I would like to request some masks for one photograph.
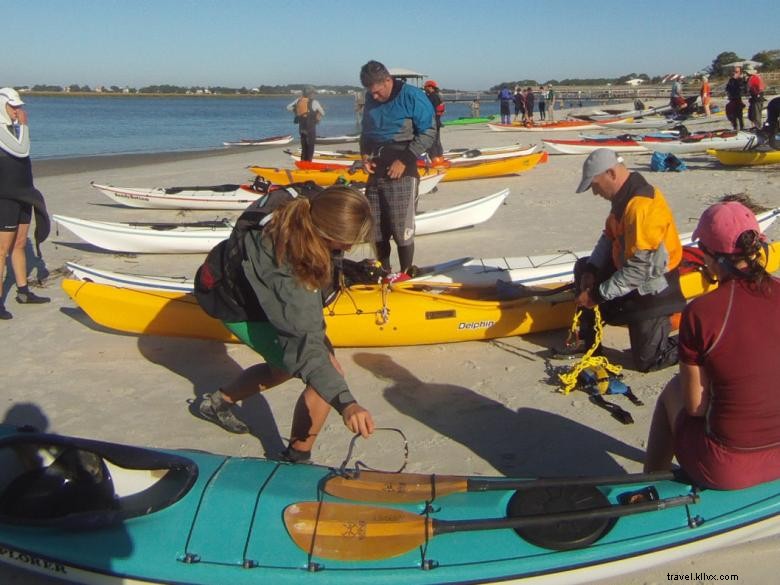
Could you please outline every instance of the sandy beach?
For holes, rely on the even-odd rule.
[[[66,261],[137,274],[193,276],[204,255],[121,255],[93,248],[65,230],[54,228],[43,248],[45,267],[33,267],[32,280],[48,271],[41,293],[52,297],[51,305],[18,306],[11,290],[5,303],[15,318],[2,323],[5,341],[0,349],[6,380],[0,406],[4,423],[31,424],[46,431],[144,446],[199,449],[241,456],[272,454],[283,448],[301,383],[296,380],[245,402],[239,412],[252,428],[252,435],[233,435],[190,414],[188,402],[205,392],[211,392],[259,358],[245,346],[195,340],[124,335],[97,327],[59,288]],[[409,472],[522,476],[606,474],[640,471],[651,414],[657,396],[676,369],[644,375],[626,368],[624,380],[646,404],[640,408],[617,396],[613,400],[631,412],[636,423],[625,426],[588,402],[585,393],[560,394],[555,374],[571,364],[547,359],[549,348],[562,342],[565,330],[523,337],[432,346],[336,350],[354,395],[373,413],[378,426],[402,429],[409,443]],[[441,184],[437,192],[421,196],[420,211],[450,206],[509,187],[512,193],[493,219],[475,228],[417,238],[415,264],[424,265],[464,256],[483,257],[514,256],[589,249],[597,241],[609,204],[590,193],[574,194],[584,156],[550,156],[549,162],[519,176]],[[248,165],[287,166],[291,161],[281,148],[35,161],[36,186],[45,194],[50,213],[111,221],[185,221],[237,216],[233,212],[155,211],[120,207],[89,186],[91,181],[129,187],[155,187],[246,182],[251,176]],[[625,155],[626,164],[663,190],[673,209],[680,233],[692,231],[701,212],[725,194],[746,193],[759,206],[780,207],[780,166],[727,168],[705,154],[683,156],[689,170],[678,173],[651,173],[649,154]],[[689,559],[607,583],[666,583],[668,573],[701,572],[738,575],[740,583],[766,583],[775,575],[780,538]],[[577,138],[577,133],[492,132],[484,125],[443,128],[444,148],[475,148],[539,142],[544,137]],[[340,465],[352,436],[333,414],[316,444],[312,459],[320,465]],[[361,459],[374,467],[391,469],[402,457],[401,444],[393,433],[378,433],[375,439],[359,442]],[[628,334],[621,328],[606,329],[607,358],[627,365]],[[0,583],[43,585],[54,581],[0,568]],[[358,259],[372,255],[364,245],[351,254]],[[717,117],[711,128],[725,128],[727,120]],[[780,238],[780,225],[767,232],[772,239]]]

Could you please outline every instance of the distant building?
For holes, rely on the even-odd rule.
[[[636,87],[644,83],[645,81],[644,79],[640,78],[634,78],[626,81],[626,85],[628,85],[632,87]]]

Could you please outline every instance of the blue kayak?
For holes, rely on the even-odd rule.
[[[198,451],[149,449],[35,432],[0,424],[0,562],[80,583],[251,584],[330,584],[537,583],[579,583],[619,575],[754,538],[780,533],[780,481],[730,493],[698,488],[671,474],[629,475],[601,478],[520,479],[359,473],[356,477],[315,465],[294,465],[257,458],[230,457]]]

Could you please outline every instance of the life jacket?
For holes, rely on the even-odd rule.
[[[500,92],[499,94],[499,98],[503,101],[511,101],[513,100],[513,96],[511,91],[507,88],[503,88]]]
[[[201,307],[208,315],[226,322],[267,321],[267,317],[244,273],[242,263],[247,257],[245,238],[250,230],[263,230],[270,220],[274,211],[283,204],[300,196],[311,199],[324,189],[311,181],[301,183],[294,183],[284,187],[264,184],[267,192],[248,207],[237,219],[229,237],[218,244],[212,249],[196,273],[193,293]],[[332,252],[333,277],[329,285],[320,288],[324,307],[335,301],[336,293],[342,285],[378,283],[386,274],[371,260],[356,262],[343,258],[343,252]]]
[[[297,101],[295,105],[295,115],[301,117],[307,115],[310,111],[310,99],[307,97],[300,97]]]
[[[236,221],[229,237],[218,244],[211,250],[197,272],[195,278],[194,295],[205,312],[211,316],[226,322],[266,321],[267,317],[244,273],[242,263],[246,259],[245,236],[249,230],[262,230],[270,220],[273,212],[281,205],[299,196],[311,197],[323,190],[312,182],[289,185],[285,187],[266,185],[267,192],[246,208]]]

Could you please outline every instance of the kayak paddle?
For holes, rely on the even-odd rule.
[[[325,492],[336,497],[357,501],[396,503],[408,503],[430,501],[437,497],[457,493],[496,490],[512,490],[549,487],[621,485],[652,482],[675,479],[674,472],[664,472],[629,474],[609,476],[527,479],[479,478],[460,476],[405,473],[406,474],[369,471],[361,471],[356,475],[339,475],[327,478],[322,486]]]
[[[675,497],[627,505],[607,506],[583,510],[502,518],[446,521],[434,519],[397,509],[325,502],[301,502],[288,506],[284,512],[284,522],[289,534],[297,546],[308,553],[321,558],[352,561],[378,560],[399,556],[425,544],[436,535],[456,532],[501,529],[512,529],[566,522],[619,517],[696,503],[699,495],[690,494]]]

